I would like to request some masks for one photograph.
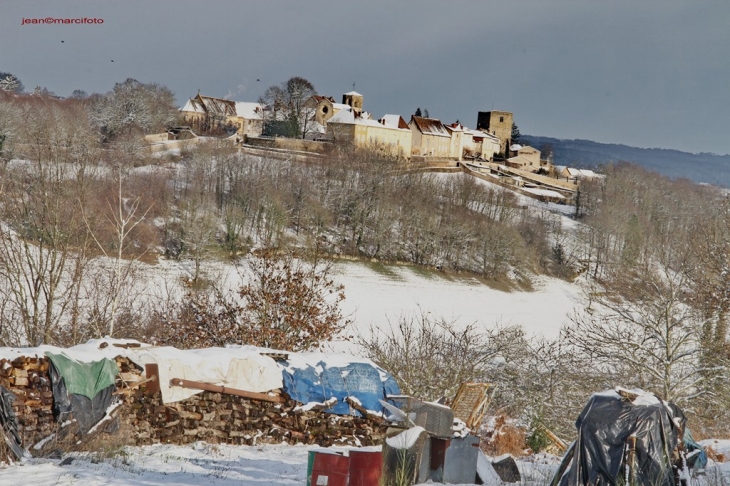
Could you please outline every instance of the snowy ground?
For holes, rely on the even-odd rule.
[[[308,454],[310,450],[327,450],[318,447],[278,445],[244,446],[212,445],[199,442],[186,446],[157,445],[142,447],[130,447],[104,453],[72,453],[62,459],[29,459],[23,463],[0,469],[0,486],[32,485],[36,486],[67,485],[95,486],[100,485],[206,485],[227,486],[303,485],[306,481]],[[558,457],[541,454],[516,461],[523,477],[520,486],[541,486],[548,485],[560,462]],[[710,463],[704,475],[692,480],[692,486],[722,486],[730,484],[730,463]],[[360,450],[379,450],[378,446]],[[343,447],[329,450],[346,451]],[[729,441],[722,441],[726,448]]]
[[[111,453],[77,453],[66,456],[64,460],[32,459],[25,463],[0,470],[0,485],[15,485],[24,484],[37,486],[82,484],[86,486],[99,485],[257,485],[303,485],[306,481],[308,451],[313,449],[302,446],[270,445],[258,447],[247,446],[211,445],[201,442],[186,446],[159,445],[127,448]],[[67,462],[72,459],[70,464],[60,466],[60,462]]]
[[[107,485],[210,485],[225,486],[304,485],[306,481],[308,454],[310,450],[327,450],[318,447],[277,445],[245,446],[211,445],[201,442],[186,446],[157,445],[142,447],[130,447],[106,454],[73,453],[61,459],[31,459],[22,464],[0,470],[0,485],[16,485],[23,484],[39,486],[82,484],[86,486]],[[525,478],[522,484],[548,484],[556,467],[558,458],[547,459],[543,457],[535,462],[518,462]],[[380,450],[377,446],[359,450]],[[346,451],[342,447],[329,450]]]

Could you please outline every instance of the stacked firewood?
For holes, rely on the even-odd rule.
[[[13,408],[18,424],[18,431],[24,446],[30,445],[52,434],[56,429],[52,411],[53,401],[53,395],[48,371],[49,367],[49,360],[44,357],[19,357],[11,361],[4,359],[0,360],[0,385],[11,391],[17,397],[13,404]]]
[[[119,413],[138,446],[156,443],[185,444],[200,440],[208,442],[251,445],[263,443],[293,443],[316,444],[321,446],[340,445],[376,445],[382,443],[386,431],[381,420],[328,414],[320,410],[300,411],[298,403],[285,397],[284,403],[273,403],[226,394],[206,391],[182,401],[164,405],[159,392],[152,395],[147,394],[146,383],[134,387],[135,380],[127,375],[130,385],[128,391],[121,387],[119,394],[124,397],[125,405]]]
[[[130,444],[143,445],[158,443],[185,444],[200,440],[208,442],[251,445],[265,443],[292,443],[317,444],[321,446],[342,445],[360,445],[364,446],[382,444],[386,428],[378,417],[339,416],[323,412],[319,406],[302,412],[300,404],[282,394],[282,403],[276,403],[206,391],[182,401],[165,405],[162,401],[160,392],[149,394],[147,388],[149,384],[139,367],[125,357],[117,357],[116,361],[119,368],[116,396],[123,403],[112,412],[112,420],[117,420]],[[72,426],[62,427],[54,422],[52,411],[53,397],[48,369],[50,364],[48,358],[20,357],[10,361],[0,359],[0,384],[17,396],[13,404],[23,448],[29,448],[54,434],[56,443],[66,430],[75,430]],[[82,442],[70,437],[68,443],[72,446]],[[48,443],[45,448],[56,445]]]

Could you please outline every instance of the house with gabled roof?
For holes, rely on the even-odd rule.
[[[597,173],[589,169],[580,169],[564,166],[558,166],[554,166],[554,171],[557,177],[561,179],[563,178],[567,181],[571,181],[576,182],[580,179],[585,179],[604,178],[605,176]]]
[[[261,135],[263,130],[263,106],[257,102],[235,102],[236,110],[236,115],[239,121],[240,127],[239,133],[245,135],[257,137]]]
[[[497,136],[481,130],[469,130],[472,138],[472,146],[473,154],[479,154],[479,158],[488,161],[493,160],[495,154],[500,152],[500,140]]]
[[[509,152],[511,157],[506,160],[506,165],[511,167],[533,172],[537,171],[542,167],[540,158],[541,152],[533,147],[516,144],[509,147]]]
[[[451,138],[450,143],[450,158],[461,161],[463,157],[466,145],[468,145],[470,136],[469,137],[466,127],[457,122],[448,125],[444,125]]]
[[[246,135],[257,136],[261,134],[263,123],[262,118],[263,108],[259,103],[245,102],[237,102],[230,100],[202,95],[198,92],[194,98],[190,98],[183,107],[179,110],[186,125],[190,126],[196,133],[203,133],[218,129],[223,129]]]
[[[451,157],[451,135],[440,120],[412,115],[411,119],[409,123],[409,127],[412,132],[412,147],[411,151],[412,155],[447,158]]]
[[[343,109],[330,118],[327,123],[327,135],[336,143],[345,143],[357,148],[379,151],[385,154],[398,157],[409,158],[411,153],[411,147],[412,133],[408,125],[400,115],[387,115],[376,121],[366,112],[359,113],[353,110],[348,111]]]

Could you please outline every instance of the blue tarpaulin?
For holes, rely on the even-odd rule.
[[[371,364],[360,362],[352,362],[343,366],[335,366],[329,365],[323,361],[319,361],[315,366],[309,365],[305,368],[293,368],[286,366],[283,372],[284,390],[292,399],[304,404],[312,402],[322,403],[333,397],[338,399],[337,404],[324,411],[340,415],[348,415],[352,413],[350,407],[345,401],[345,397],[355,397],[366,410],[378,413],[384,412],[379,400],[385,400],[387,396],[400,394],[400,390],[393,377]]]

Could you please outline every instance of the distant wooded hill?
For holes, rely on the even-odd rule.
[[[613,162],[625,161],[630,162],[674,179],[685,178],[698,182],[730,187],[730,155],[718,155],[710,153],[693,154],[676,150],[639,148],[618,144],[607,144],[584,140],[565,140],[538,136],[522,135],[522,142],[542,150],[547,143],[553,145],[554,164],[571,166],[578,168],[593,168]]]

